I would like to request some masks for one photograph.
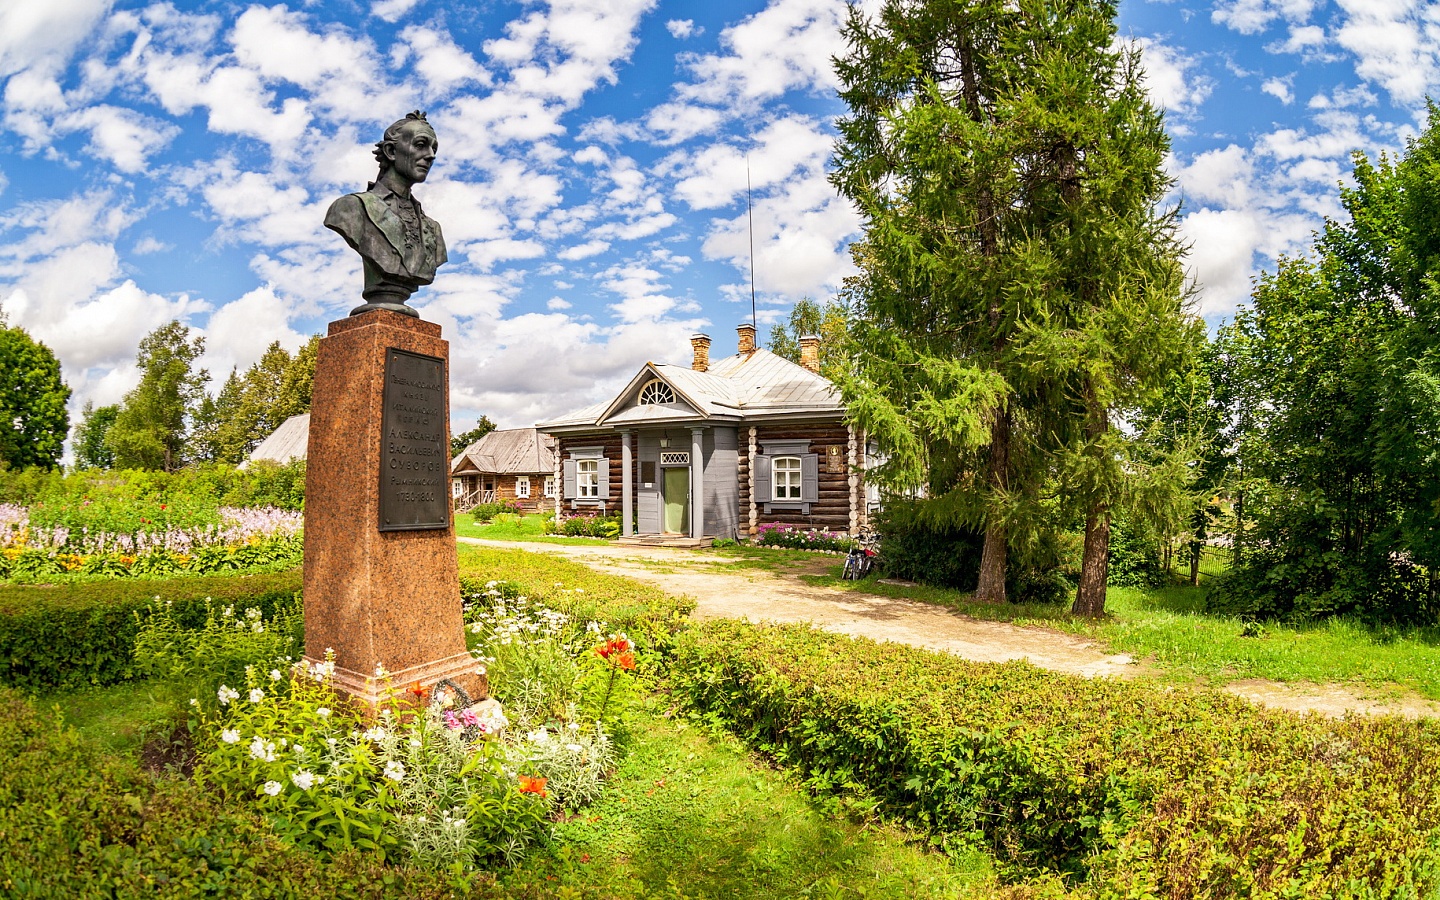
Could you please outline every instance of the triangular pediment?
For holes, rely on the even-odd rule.
[[[597,420],[597,424],[616,425],[709,417],[700,404],[690,397],[652,363],[647,363],[606,408]],[[667,395],[672,399],[656,401],[657,396]],[[642,393],[646,394],[646,402],[641,402]]]

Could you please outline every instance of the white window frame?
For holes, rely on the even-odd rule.
[[[549,498],[553,498],[557,495],[556,484],[556,479],[554,475],[545,475],[542,488],[544,497]]]
[[[675,391],[666,383],[659,379],[652,379],[641,388],[638,397],[638,405],[671,404],[677,402]]]
[[[530,480],[529,476],[517,476],[515,484],[515,490],[517,499],[530,499]]]
[[[599,500],[599,465],[601,460],[597,458],[576,459],[576,498],[580,500]]]
[[[798,502],[802,496],[802,464],[800,456],[777,456],[771,460],[771,488],[773,500],[781,502]]]
[[[464,496],[464,485],[462,479],[452,479],[452,497],[458,499]]]

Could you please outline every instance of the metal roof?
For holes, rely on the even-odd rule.
[[[248,458],[240,464],[239,468],[244,469],[253,461],[268,460],[284,464],[296,459],[304,460],[307,456],[310,413],[291,416],[254,449]]]
[[[452,460],[451,473],[455,474],[462,469],[491,474],[520,474],[551,473],[554,469],[554,440],[533,427],[492,431],[470,445]]]
[[[804,415],[843,414],[844,407],[838,391],[828,379],[763,348],[731,356],[714,362],[705,373],[681,366],[647,363],[615,398],[540,424],[539,428],[552,429],[717,418],[733,419],[768,418],[789,413]],[[672,386],[680,403],[640,406],[637,401],[639,390],[654,377]]]

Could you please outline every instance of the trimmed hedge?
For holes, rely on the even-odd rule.
[[[673,678],[693,706],[723,721],[758,748],[803,771],[819,791],[859,790],[944,844],[983,842],[1014,875],[1064,872],[1084,897],[1423,897],[1440,889],[1440,723],[1357,717],[1338,722],[1259,708],[1217,692],[1174,691],[1153,685],[1055,675],[1021,663],[978,665],[936,652],[827,634],[801,626],[764,627],[714,621],[681,636]]]
[[[11,691],[0,689],[0,824],[0,895],[9,898],[292,898],[310,900],[319,897],[402,898],[433,900],[462,896],[478,900],[514,896],[480,875],[458,892],[445,876],[385,866],[354,852],[324,861],[278,840],[260,818],[222,807],[187,780],[157,779],[138,769],[133,761],[100,756],[73,731],[40,714]]]
[[[278,601],[290,599],[301,587],[301,570],[295,569],[280,573],[145,580],[120,579],[52,585],[0,585],[0,682],[36,692],[117,683],[134,677],[133,650],[139,619],[155,599],[171,602],[181,623],[192,628],[204,624],[207,597],[220,604],[259,608],[269,617]]]

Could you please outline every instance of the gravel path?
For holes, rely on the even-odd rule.
[[[1022,659],[1047,670],[1085,676],[1140,677],[1155,673],[1126,654],[1110,654],[1097,642],[1048,628],[984,621],[935,605],[830,588],[801,581],[799,575],[823,572],[837,563],[834,557],[818,557],[813,564],[782,573],[730,565],[734,560],[673,548],[613,545],[568,545],[459,538],[463,543],[560,555],[603,572],[625,576],[697,599],[696,618],[733,618],[759,622],[806,622],[828,631],[944,651],[972,661],[997,662]],[[1440,704],[1418,697],[1376,699],[1361,695],[1348,686],[1285,683],[1254,679],[1229,684],[1224,689],[1257,703],[1298,711],[1340,716],[1349,712],[1440,717]]]

